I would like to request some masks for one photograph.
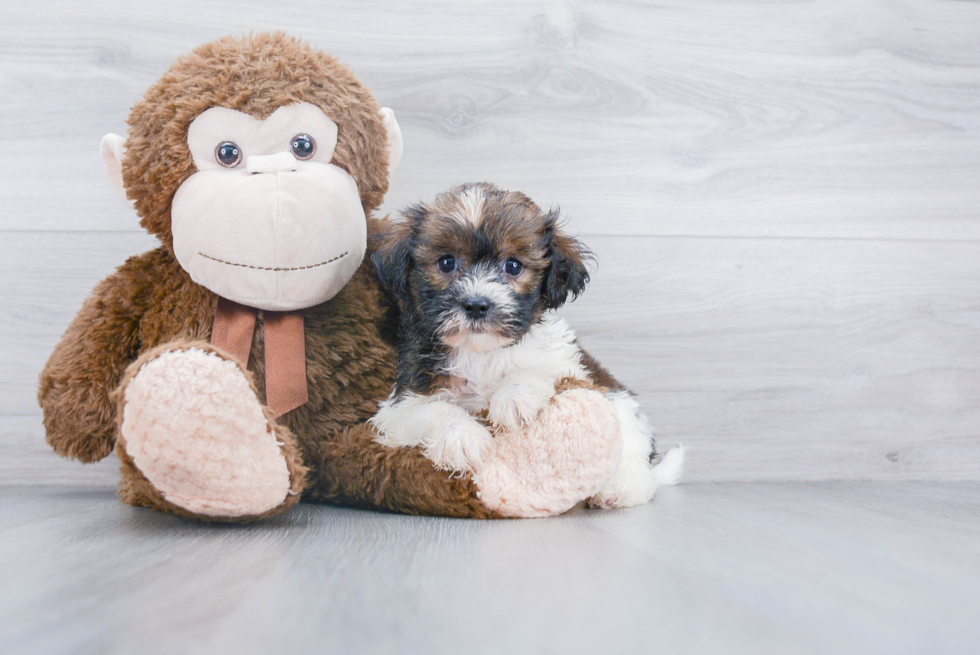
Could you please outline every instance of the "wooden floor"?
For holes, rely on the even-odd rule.
[[[284,517],[258,525],[209,527],[118,503],[111,488],[0,487],[0,651],[6,654],[257,653],[768,653],[791,654],[826,653],[980,653],[980,483],[718,483],[666,488],[652,505],[616,512],[575,511],[558,519],[487,522],[385,515],[325,506],[302,505]]]

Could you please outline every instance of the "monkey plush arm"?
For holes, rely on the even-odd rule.
[[[311,469],[304,500],[378,509],[386,511],[418,515],[435,515],[462,518],[495,518],[501,516],[481,503],[479,490],[469,473],[461,477],[437,470],[418,448],[390,448],[375,441],[377,432],[367,423],[343,429],[332,438],[310,446],[306,453],[305,464]]]
[[[134,257],[95,287],[57,345],[40,375],[38,399],[44,415],[47,442],[59,455],[88,463],[102,459],[112,451],[114,443],[115,417],[115,402],[110,398],[127,364],[137,357],[139,345],[140,298],[145,287],[139,272],[139,257]]]

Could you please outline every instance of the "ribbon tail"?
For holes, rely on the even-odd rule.
[[[299,312],[276,312],[264,311],[266,402],[276,418],[308,402],[308,393],[306,371],[305,334],[303,314]]]
[[[240,361],[243,367],[247,367],[250,353],[257,316],[257,310],[224,298],[219,297],[211,335],[211,344],[223,350]]]

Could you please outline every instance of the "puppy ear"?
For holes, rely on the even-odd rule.
[[[545,218],[544,236],[550,265],[542,284],[542,295],[549,310],[561,307],[571,294],[573,300],[583,292],[590,278],[587,266],[594,258],[591,252],[578,240],[565,234],[561,229],[559,211],[553,208]]]
[[[370,246],[373,251],[371,258],[383,286],[391,293],[400,299],[406,297],[408,289],[408,274],[411,256],[412,227],[406,223],[393,223],[384,233],[372,235]]]

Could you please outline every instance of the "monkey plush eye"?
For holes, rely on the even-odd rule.
[[[316,146],[315,140],[309,134],[301,134],[294,137],[291,141],[291,150],[295,157],[300,160],[308,160],[315,154]]]
[[[215,157],[219,164],[228,168],[235,168],[242,160],[242,154],[238,145],[233,142],[226,141],[219,144],[216,148],[215,153]]]
[[[449,273],[456,269],[456,261],[454,256],[450,255],[443,255],[437,262],[437,268],[443,273]]]
[[[521,274],[524,269],[524,265],[516,259],[512,258],[505,261],[504,269],[506,274],[515,277]]]

